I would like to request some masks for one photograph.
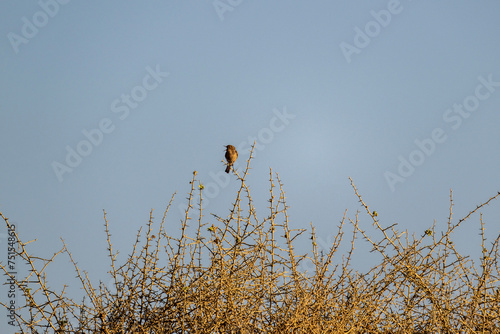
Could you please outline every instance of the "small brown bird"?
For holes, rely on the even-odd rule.
[[[225,157],[227,161],[227,167],[225,171],[227,173],[229,173],[230,169],[230,168],[234,163],[238,157],[238,153],[233,145],[228,145],[227,144],[226,149]]]

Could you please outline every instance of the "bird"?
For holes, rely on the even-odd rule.
[[[227,161],[227,167],[225,171],[227,173],[229,173],[230,169],[230,168],[234,163],[238,157],[238,153],[233,145],[226,145],[226,150],[225,157]]]

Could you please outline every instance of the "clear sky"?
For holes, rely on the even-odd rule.
[[[234,144],[239,150],[240,170],[254,139],[258,147],[249,180],[260,218],[266,216],[270,168],[279,173],[286,189],[291,226],[306,229],[312,221],[323,241],[334,234],[345,209],[352,218],[360,207],[347,179],[351,176],[368,206],[378,211],[382,226],[396,222],[418,236],[435,222],[439,230],[446,229],[450,193],[453,189],[455,221],[500,190],[500,60],[500,3],[496,1],[297,1],[204,0],[198,1],[0,1],[1,58],[0,95],[0,211],[16,224],[23,240],[38,239],[31,252],[47,257],[60,248],[62,236],[81,267],[97,279],[105,280],[108,262],[103,224],[103,208],[107,211],[116,248],[127,254],[139,227],[148,221],[151,208],[158,223],[172,194],[177,191],[168,226],[175,234],[194,169],[207,188],[206,221],[212,219],[208,212],[226,216],[238,185],[233,174],[227,186],[216,181],[223,171],[223,145]],[[464,253],[479,253],[479,214],[455,235]],[[482,211],[491,240],[499,233],[500,205],[494,203]],[[52,279],[55,287],[62,282],[78,286],[67,258],[63,257],[53,265],[60,272]],[[2,227],[0,234],[1,259],[6,257],[6,229]],[[370,218],[363,214],[361,222],[371,229]],[[363,266],[364,257],[359,255],[356,265]]]

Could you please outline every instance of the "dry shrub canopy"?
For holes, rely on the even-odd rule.
[[[203,211],[203,186],[194,172],[184,218],[180,222],[180,235],[169,235],[164,228],[175,193],[171,199],[160,224],[153,223],[152,213],[144,231],[140,230],[130,255],[123,264],[117,262],[106,214],[104,218],[113,288],[102,284],[93,287],[87,274],[79,268],[65,245],[51,259],[43,259],[28,252],[29,245],[13,232],[18,247],[17,254],[31,266],[29,276],[15,283],[25,300],[15,311],[15,323],[21,332],[140,333],[253,333],[402,332],[499,332],[500,306],[498,259],[498,237],[492,242],[486,242],[482,215],[480,221],[483,254],[478,265],[457,251],[452,239],[452,232],[500,195],[496,194],[457,222],[452,221],[453,198],[450,193],[450,213],[446,230],[438,234],[434,225],[417,237],[398,230],[396,225],[387,226],[377,213],[369,210],[352,181],[352,187],[361,204],[361,210],[376,227],[376,236],[369,235],[359,224],[361,211],[349,218],[345,212],[339,224],[337,233],[329,249],[319,247],[314,227],[310,231],[290,229],[283,186],[278,175],[270,171],[269,215],[262,220],[257,217],[246,179],[252,159],[251,155],[243,172],[233,171],[240,185],[227,216],[212,215],[207,218]],[[57,291],[49,289],[45,269],[61,253],[67,254],[73,263],[85,295],[81,302],[67,298],[64,289]],[[358,237],[368,241],[381,260],[366,272],[361,273],[350,267],[357,255],[353,244]],[[309,242],[310,254],[295,254],[293,244]],[[303,261],[308,261],[314,270],[304,271]],[[337,254],[342,243],[349,246],[345,253]],[[345,228],[352,227],[351,238],[345,238]],[[2,215],[6,225],[10,226],[7,218]],[[6,265],[1,267],[9,275]]]

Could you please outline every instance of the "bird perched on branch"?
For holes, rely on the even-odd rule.
[[[228,145],[224,147],[226,147],[226,150],[225,157],[227,161],[227,167],[225,171],[227,173],[229,173],[230,169],[230,168],[234,163],[236,160],[238,156],[238,153],[233,145]]]

